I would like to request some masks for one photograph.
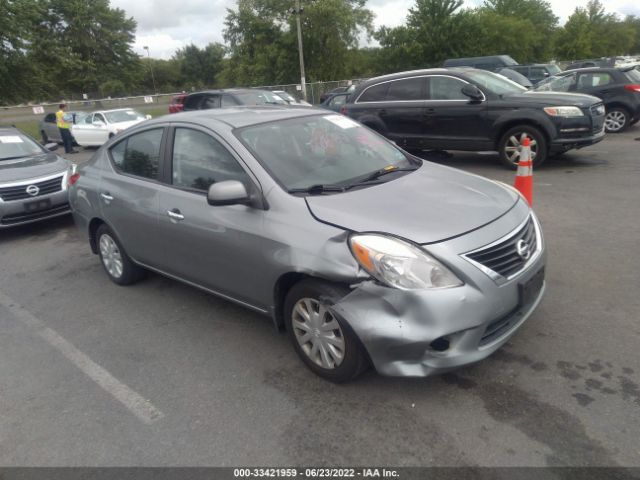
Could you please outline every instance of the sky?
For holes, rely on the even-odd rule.
[[[137,54],[166,59],[171,57],[176,50],[192,43],[201,48],[211,42],[223,42],[222,30],[227,8],[235,8],[236,0],[111,0],[111,6],[122,9],[137,21],[137,36],[133,47]],[[367,5],[375,14],[374,24],[376,28],[383,25],[392,27],[403,24],[409,9],[415,4],[415,0],[368,0]],[[605,0],[606,11],[623,15],[632,14],[640,16],[640,2],[636,0]],[[548,0],[562,25],[577,6],[585,6],[588,0]],[[465,7],[474,7],[482,3],[482,0],[465,0]],[[142,47],[149,46],[148,54]]]

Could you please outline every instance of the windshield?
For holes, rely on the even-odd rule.
[[[500,75],[481,70],[470,70],[465,72],[465,75],[481,86],[485,89],[497,95],[514,94],[522,93],[527,91],[527,89],[520,85]]]
[[[0,133],[0,161],[5,160],[29,156],[42,154],[46,153],[38,143],[27,137],[17,132],[10,132],[6,133]]]
[[[269,104],[286,105],[286,102],[279,96],[271,92],[266,91],[256,90],[256,91],[236,93],[233,94],[241,101],[243,105],[262,105]]]
[[[542,82],[537,85],[535,89],[537,91],[551,91],[568,92],[575,83],[576,77],[576,73],[571,73],[558,76],[549,77]]]
[[[113,123],[128,122],[142,120],[146,120],[146,116],[134,110],[117,110],[119,111],[104,112],[105,117],[109,123]]]
[[[624,72],[627,77],[634,83],[640,83],[640,71],[636,68],[632,69],[631,69]]]
[[[273,92],[275,93],[280,97],[288,102],[292,102],[294,103],[297,101],[296,100],[293,96],[286,92],[282,91],[283,92]]]
[[[238,135],[240,139],[271,174],[286,189],[304,189],[318,185],[347,185],[357,179],[382,169],[405,168],[415,166],[403,152],[384,139],[363,126],[342,115],[332,114],[291,119],[253,126],[242,129]]]
[[[557,65],[553,64],[549,64],[548,66],[547,64],[547,69],[551,75],[554,75],[562,71]]]

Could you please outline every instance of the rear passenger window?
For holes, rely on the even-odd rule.
[[[202,103],[200,107],[202,109],[207,109],[220,108],[220,97],[216,95],[214,96],[206,96]]]
[[[177,186],[206,191],[211,184],[227,180],[234,180],[245,181],[247,176],[244,170],[226,148],[215,139],[206,133],[186,128],[177,128],[175,132],[172,163],[172,183]]]
[[[197,109],[202,97],[201,95],[193,95],[186,97],[184,101],[184,108],[187,109]]]
[[[578,89],[591,88],[606,85],[614,82],[610,74],[608,73],[592,72],[594,73],[587,73],[579,75],[578,80]]]
[[[389,83],[388,82],[369,87],[361,94],[357,101],[358,103],[367,102],[371,102],[384,101],[389,87]]]
[[[228,95],[223,95],[222,97],[221,104],[222,108],[229,107],[237,106],[239,103],[235,101],[236,100],[232,97]]]
[[[437,76],[429,77],[428,88],[429,93],[428,98],[431,100],[469,100],[461,91],[465,84],[466,83],[453,77]]]
[[[423,85],[426,79],[422,78],[408,78],[410,79],[405,79],[389,82],[389,85],[386,97],[386,101],[403,101],[420,100],[424,99],[423,92]]]
[[[110,149],[111,157],[116,168],[119,172],[140,177],[157,180],[158,178],[160,151],[163,129],[158,129],[148,130],[131,136],[120,142]]]

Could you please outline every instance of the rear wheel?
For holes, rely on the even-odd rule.
[[[340,383],[354,379],[366,369],[367,365],[366,357],[355,335],[343,321],[332,313],[329,307],[349,293],[347,289],[325,282],[313,279],[308,279],[294,285],[287,295],[284,307],[285,321],[289,336],[297,353],[308,368],[321,377],[333,382]]]
[[[630,116],[628,112],[623,108],[619,107],[613,107],[607,111],[605,118],[605,131],[608,133],[619,133],[625,130],[630,124]]]
[[[498,148],[500,161],[508,168],[516,170],[520,157],[520,147],[526,137],[530,139],[531,156],[534,166],[539,166],[545,161],[548,155],[547,144],[545,137],[537,128],[527,125],[512,127],[500,139]]]
[[[103,267],[111,280],[118,285],[129,285],[134,283],[142,277],[143,273],[142,268],[133,263],[124,250],[115,235],[107,225],[103,224],[98,229],[96,233],[96,241]]]

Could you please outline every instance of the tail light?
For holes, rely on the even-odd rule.
[[[80,177],[80,174],[78,173],[74,173],[68,177],[68,186],[72,186],[73,185],[77,182]]]
[[[624,86],[625,89],[633,92],[640,93],[640,84],[629,84]]]

